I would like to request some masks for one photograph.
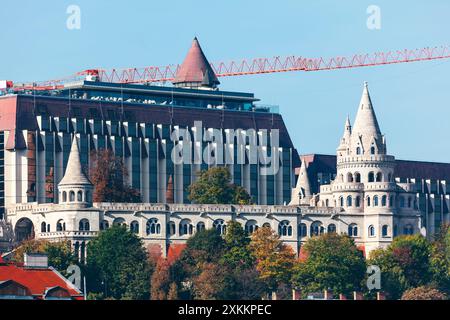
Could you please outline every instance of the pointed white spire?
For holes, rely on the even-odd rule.
[[[349,146],[352,130],[352,128],[349,116],[347,114],[347,116],[344,128],[344,132],[339,145],[338,150],[342,151],[347,149]]]
[[[353,128],[353,132],[360,134],[381,137],[381,134],[377,119],[374,111],[368,88],[368,83],[364,81],[364,87],[358,110],[354,124]]]
[[[292,191],[292,193],[290,205],[308,204],[312,197],[310,181],[307,172],[307,168],[306,161],[303,160],[301,165],[297,182],[296,187]]]
[[[74,136],[71,147],[66,169],[64,176],[60,182],[58,186],[73,185],[91,185],[91,183],[83,172],[81,163],[80,159],[80,155],[76,136]]]
[[[373,146],[375,146],[378,153],[385,153],[385,147],[377,119],[370,96],[368,88],[368,83],[364,81],[364,87],[358,110],[352,130],[351,141],[352,148],[354,149],[358,146],[364,151],[364,155],[370,153]],[[351,151],[355,153],[355,150]]]

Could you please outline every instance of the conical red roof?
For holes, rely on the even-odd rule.
[[[175,79],[173,82],[174,85],[179,86],[189,86],[187,87],[198,86],[215,87],[220,83],[217,78],[212,68],[204,54],[197,39],[198,38],[194,38],[192,45],[184,61],[180,67],[178,71]]]

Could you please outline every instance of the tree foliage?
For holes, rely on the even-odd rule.
[[[432,275],[430,264],[431,245],[422,235],[405,235],[396,237],[390,245],[385,249],[378,249],[373,251],[370,257],[369,264],[379,266],[381,271],[381,276],[382,290],[388,294],[391,299],[399,299],[404,291],[410,289],[426,285],[430,282]]]
[[[431,249],[431,257],[430,259],[432,276],[433,280],[433,285],[435,286],[448,295],[450,295],[450,229],[449,225],[442,225],[440,232],[436,236],[432,244]]]
[[[111,150],[107,149],[103,149],[92,153],[91,158],[92,159],[89,172],[90,179],[94,186],[94,191],[93,198],[94,202],[141,202],[141,198],[139,192],[127,184],[128,172],[123,162],[122,158],[115,156]]]
[[[279,284],[283,283],[286,284],[290,283],[291,272],[295,259],[295,254],[291,248],[283,244],[278,235],[269,227],[262,227],[255,231],[252,235],[249,247],[252,254],[256,260],[256,269],[259,273],[259,277],[266,285],[269,290],[276,290]]]
[[[366,268],[365,259],[362,252],[358,249],[351,238],[346,235],[339,235],[335,233],[328,233],[317,237],[309,238],[302,248],[305,252],[307,258],[303,261],[297,263],[294,269],[292,280],[294,284],[303,294],[331,289],[333,292],[347,294],[355,291],[361,290]]]
[[[403,294],[401,298],[401,300],[447,300],[447,296],[443,293],[437,289],[426,286],[422,286],[420,287],[414,288],[406,290]]]
[[[251,198],[247,191],[243,188],[235,185],[231,183],[231,175],[227,168],[223,167],[214,167],[207,170],[201,171],[197,180],[188,187],[189,194],[188,199],[198,204],[251,204]]]
[[[127,230],[125,226],[114,226],[102,232],[99,236],[90,242],[88,248],[87,260],[88,290],[91,292],[102,293],[103,298],[126,299],[148,299],[150,295],[150,276],[151,272],[147,254],[140,239],[134,234]]]
[[[13,260],[22,263],[25,253],[37,253],[46,254],[48,257],[48,264],[53,267],[57,270],[63,275],[67,275],[67,268],[72,264],[77,264],[78,262],[77,258],[72,250],[70,241],[51,242],[43,240],[37,240],[33,239],[22,242],[21,246],[15,250]]]

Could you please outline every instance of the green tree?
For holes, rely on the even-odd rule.
[[[189,194],[188,199],[199,204],[251,204],[251,197],[244,188],[235,185],[231,183],[231,175],[227,168],[223,167],[214,167],[207,170],[201,171],[197,180],[188,187]]]
[[[48,264],[53,267],[57,270],[62,274],[66,276],[67,274],[67,268],[72,264],[77,264],[78,262],[77,258],[72,250],[70,241],[65,241],[51,242],[43,240],[37,240],[33,239],[22,242],[21,246],[16,249],[14,255],[13,260],[17,262],[23,262],[23,258],[25,253],[37,253],[46,254],[48,257]]]
[[[440,230],[432,244],[431,249],[431,267],[433,282],[435,286],[448,295],[450,295],[450,229],[449,225],[443,225]]]
[[[150,276],[151,272],[147,254],[140,239],[136,235],[132,233],[124,226],[115,226],[102,232],[93,240],[89,243],[87,257],[87,264],[86,268],[88,279],[89,291],[95,293],[103,293],[103,298],[124,299],[148,299],[150,295]]]
[[[385,249],[374,250],[371,254],[369,264],[379,266],[381,271],[381,276],[382,290],[388,293],[389,297],[393,299],[399,299],[404,291],[410,289],[426,285],[432,280],[432,274],[430,266],[431,244],[422,236],[417,234],[415,235],[408,235],[396,237],[390,245]]]
[[[269,227],[262,227],[255,231],[252,235],[249,247],[252,254],[256,260],[256,269],[259,273],[259,277],[265,284],[268,289],[273,291],[277,289],[280,284],[290,284],[291,273],[295,259],[295,254],[291,248],[283,244],[278,235]]]
[[[310,238],[303,246],[306,256],[305,260],[297,263],[294,269],[292,279],[293,285],[299,288],[302,293],[309,293],[329,289],[337,293],[348,294],[354,291],[361,289],[366,269],[365,259],[362,252],[356,246],[353,240],[346,235],[339,235],[335,233],[328,233],[317,237]]]
[[[250,240],[248,235],[242,227],[240,223],[235,221],[229,221],[227,224],[226,233],[224,238],[225,246],[225,251],[220,261],[224,265],[232,269],[232,270],[236,269],[243,270],[241,269],[251,268],[255,264],[255,260],[248,247]]]

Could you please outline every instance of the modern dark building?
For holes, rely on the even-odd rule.
[[[281,204],[289,202],[294,181],[294,168],[300,166],[299,157],[292,143],[282,117],[273,107],[258,105],[258,99],[251,93],[222,91],[218,89],[218,80],[195,39],[172,87],[110,83],[100,82],[96,77],[88,76],[84,80],[66,84],[63,89],[42,91],[4,92],[0,99],[0,199],[0,218],[6,205],[22,203],[57,203],[58,185],[64,174],[73,136],[78,139],[82,163],[87,169],[93,151],[108,148],[123,159],[128,171],[129,184],[140,191],[143,203],[188,203],[187,187],[194,181],[199,171],[215,165],[226,165],[230,170],[234,183],[246,187],[256,204]],[[190,161],[175,163],[171,152],[178,146],[173,137],[181,132],[185,132],[181,145],[191,152],[188,157]],[[279,169],[271,174],[261,174],[263,168],[274,164],[279,163]],[[259,161],[261,153],[274,160],[270,164]],[[219,154],[227,155],[233,162],[219,161]],[[205,153],[213,157],[205,161]],[[274,146],[270,137],[278,141]],[[257,149],[251,149],[253,141]],[[165,196],[172,193],[171,200]]]

